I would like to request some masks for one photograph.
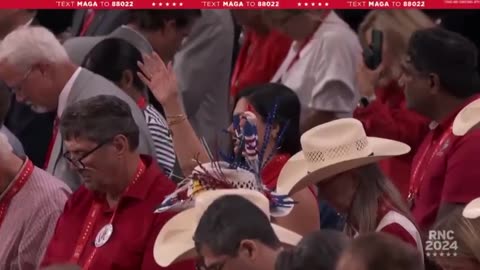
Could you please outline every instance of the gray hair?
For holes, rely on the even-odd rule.
[[[40,62],[44,62],[59,63],[69,61],[68,53],[57,39],[54,34],[47,29],[43,27],[36,26],[32,27],[23,26],[18,28],[7,35],[0,43],[0,62],[5,61],[14,66],[21,71],[29,69],[32,66]]]
[[[79,101],[67,107],[62,116],[60,123],[60,131],[64,139],[67,140],[74,138],[83,138],[100,144],[112,139],[118,135],[124,135],[128,140],[131,150],[137,149],[139,142],[139,129],[133,118],[131,110],[128,104],[124,101],[117,97],[108,95],[99,95],[94,97]]]

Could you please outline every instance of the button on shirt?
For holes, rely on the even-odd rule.
[[[438,149],[440,151],[433,153],[435,148],[428,145],[437,144],[445,132],[449,130],[455,117],[462,108],[472,101],[480,97],[476,96],[468,101],[460,108],[453,113],[441,123],[433,127],[422,143],[412,163],[412,175],[411,184],[415,183],[414,174],[415,170],[422,158],[426,160],[425,166],[418,168],[418,176],[424,174],[423,179],[420,183],[418,193],[414,202],[412,211],[416,222],[423,234],[429,230],[435,222],[439,208],[443,204],[465,204],[474,199],[480,196],[480,171],[478,167],[480,163],[480,130],[472,130],[463,136],[449,136]],[[431,162],[428,161],[432,155]]]
[[[334,12],[330,12],[315,33],[312,38],[303,48],[298,41],[293,43],[285,59],[273,77],[271,82],[280,82],[289,87],[297,93],[303,108],[332,112],[336,113],[337,117],[350,117],[358,102],[359,96],[356,86],[356,70],[361,53],[361,47],[357,36],[343,20]],[[299,60],[295,59],[300,50]]]
[[[147,167],[143,175],[128,191],[122,198],[116,211],[116,215],[113,221],[113,233],[107,243],[97,249],[89,270],[100,270],[113,269],[118,270],[163,269],[194,270],[194,263],[190,261],[183,262],[163,268],[156,264],[153,257],[153,248],[154,242],[161,228],[172,215],[171,213],[153,214],[154,210],[163,200],[166,195],[170,194],[175,190],[175,186],[161,171],[156,162],[152,161],[152,157],[141,156]],[[93,231],[79,259],[80,266],[85,263],[95,247],[94,242],[96,236],[103,226],[109,223],[113,213],[105,199],[105,196],[98,195],[81,186],[67,202],[64,211],[57,224],[54,235],[50,243],[43,261],[42,266],[65,263],[70,261],[87,216],[93,203],[99,201],[102,205],[102,213],[93,226]]]

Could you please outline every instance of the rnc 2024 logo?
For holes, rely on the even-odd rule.
[[[444,231],[446,230],[430,230],[428,234],[428,238],[425,244],[425,252],[427,257],[444,257],[444,256],[448,257],[457,256],[456,252],[458,248],[457,241],[455,240],[454,231],[450,230]]]

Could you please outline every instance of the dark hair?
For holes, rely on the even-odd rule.
[[[145,94],[144,89],[148,89],[146,85],[141,81],[137,74],[140,70],[137,64],[138,61],[143,62],[142,54],[138,49],[128,42],[122,39],[116,38],[109,38],[100,42],[94,47],[92,48],[83,61],[82,66],[97,74],[102,76],[116,84],[120,82],[124,71],[129,70],[131,71],[133,78],[133,85],[140,91],[142,95]],[[148,100],[151,105],[164,116],[165,116],[163,108],[159,102],[156,99],[150,90],[148,90]]]
[[[116,38],[109,38],[100,42],[92,48],[85,58],[82,66],[97,74],[98,74],[115,83],[119,83],[121,81],[124,71],[129,70],[133,76],[133,85],[139,90],[141,91],[146,87],[140,79],[137,74],[140,70],[137,64],[138,61],[143,61],[142,56],[139,50],[128,42],[122,39]]]
[[[84,138],[100,144],[120,134],[125,136],[128,140],[131,150],[135,150],[138,146],[139,142],[139,129],[133,118],[131,110],[128,104],[124,101],[117,97],[108,95],[99,95],[94,97],[79,101],[67,107],[62,115],[60,123],[60,130],[63,138],[67,140],[74,138]]]
[[[217,255],[226,255],[235,256],[242,241],[247,239],[256,240],[273,249],[280,248],[280,242],[272,228],[268,216],[249,200],[237,195],[226,195],[213,202],[207,209],[202,216],[193,237],[197,251],[203,246],[207,246],[211,251]]]
[[[136,25],[140,28],[144,30],[151,31],[155,31],[163,29],[163,28],[168,21],[175,21],[176,26],[181,28],[186,26],[190,24],[193,20],[201,16],[201,9],[172,9],[170,10],[166,9],[164,10],[134,10],[130,11],[130,15],[129,22]]]
[[[419,270],[423,269],[423,258],[416,248],[389,234],[383,233],[370,233],[362,235],[354,239],[349,247],[347,247],[346,252],[361,261],[357,262],[364,265],[366,270],[382,269],[397,270],[402,270],[406,269],[411,270]]]
[[[273,123],[278,124],[281,130],[288,124],[287,126],[281,142],[279,152],[293,155],[301,150],[300,137],[300,120],[301,106],[297,95],[290,88],[278,83],[268,83],[248,88],[239,92],[235,99],[235,104],[242,98],[246,98],[256,111],[263,118],[262,120],[266,122],[269,114],[273,111],[276,104],[277,108],[276,113]]]
[[[303,238],[297,246],[292,249],[282,251],[277,258],[275,266],[275,270],[335,270],[336,264],[341,254],[348,244],[350,239],[345,234],[338,231],[330,230],[323,230],[321,231],[313,232]]]
[[[2,81],[0,81],[0,128],[2,124],[3,125],[7,116],[10,106],[11,99],[12,95],[10,90],[6,84]]]
[[[413,33],[410,39],[407,52],[411,59],[413,65],[420,73],[434,73],[438,75],[441,85],[449,94],[458,98],[466,98],[478,93],[480,85],[480,79],[477,72],[478,60],[478,53],[474,44],[470,41],[461,35],[444,29],[440,27],[434,27],[425,29],[418,30]]]

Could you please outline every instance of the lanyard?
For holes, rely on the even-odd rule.
[[[99,216],[102,207],[102,203],[98,202],[93,202],[82,228],[82,230],[76,244],[71,260],[72,264],[73,263],[78,265],[80,257],[83,253],[88,241],[90,240],[93,232],[93,228]],[[88,270],[94,258],[98,248],[107,242],[113,232],[113,222],[117,212],[120,201],[111,217],[109,221],[99,232],[95,241],[95,246],[93,250],[89,255],[82,268],[84,270]],[[132,186],[140,179],[144,172],[146,168],[144,162],[140,161],[134,178],[132,182],[128,185],[123,194],[126,194],[130,188]],[[104,243],[98,246],[97,245],[97,238],[105,237]],[[103,234],[109,234],[107,235],[102,235]]]
[[[145,110],[147,106],[147,103],[145,98],[144,97],[140,97],[137,101],[137,103],[136,101],[138,107],[142,110]]]
[[[14,197],[23,187],[30,178],[33,171],[34,167],[33,163],[27,159],[23,167],[20,172],[19,178],[14,181],[13,185],[7,192],[0,200],[0,228],[5,218],[11,202]]]
[[[434,156],[436,156],[440,149],[448,138],[452,135],[452,126],[443,133],[440,139],[437,143],[430,143],[427,148],[423,152],[417,164],[412,171],[411,184],[409,189],[409,193],[407,199],[410,207],[412,208],[415,200],[419,193],[420,188],[426,175],[427,169],[433,159]],[[431,154],[430,155],[427,162],[427,154]],[[431,151],[429,150],[434,149]]]

